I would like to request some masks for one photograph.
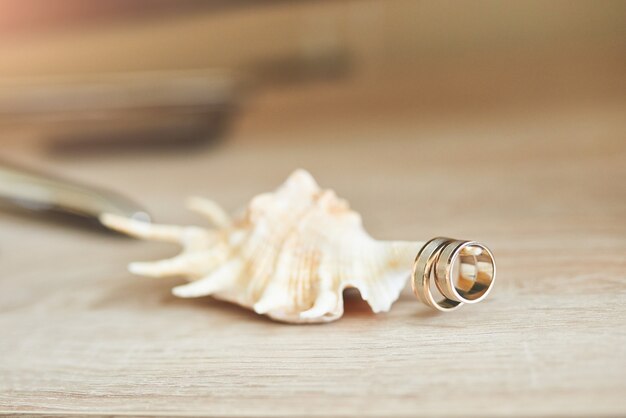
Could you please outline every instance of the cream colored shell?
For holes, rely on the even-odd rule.
[[[174,295],[186,298],[210,295],[246,307],[280,321],[295,323],[329,322],[340,318],[344,311],[342,293],[345,288],[356,288],[374,312],[388,311],[404,286],[410,274],[415,255],[423,243],[398,241],[390,242],[373,240],[363,228],[360,215],[350,209],[346,201],[338,198],[332,190],[322,190],[308,172],[298,169],[275,192],[256,195],[242,214],[232,219],[214,202],[196,197],[189,201],[190,208],[207,216],[214,225],[215,229],[150,224],[113,215],[103,215],[102,222],[109,227],[140,238],[180,243],[183,248],[182,253],[174,258],[153,262],[131,263],[128,269],[133,273],[146,276],[184,276],[190,283],[173,288]]]

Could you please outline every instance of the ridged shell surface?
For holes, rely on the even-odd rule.
[[[103,215],[102,222],[107,226],[140,238],[180,243],[184,249],[181,254],[171,259],[131,264],[128,268],[134,273],[147,276],[184,276],[190,283],[173,288],[173,293],[180,297],[196,297],[209,295],[244,306],[279,321],[295,323],[326,322],[338,319],[343,313],[343,289],[355,287],[374,312],[388,311],[404,286],[410,274],[414,257],[423,242],[379,241],[372,239],[362,226],[360,215],[350,209],[346,201],[337,197],[333,191],[321,189],[310,174],[303,170],[297,170],[274,192],[255,196],[246,209],[231,219],[214,201],[198,198],[189,199],[189,207],[207,216],[214,225],[213,229],[152,224],[111,215]]]

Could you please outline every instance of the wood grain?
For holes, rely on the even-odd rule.
[[[492,70],[502,78],[490,80],[490,90],[464,95],[452,87],[446,96],[428,80],[407,85],[400,81],[382,84],[361,80],[264,93],[248,105],[226,140],[203,149],[141,154],[47,155],[42,141],[23,141],[24,131],[4,140],[0,156],[35,165],[91,183],[116,189],[144,203],[160,222],[199,223],[203,220],[183,209],[183,199],[191,194],[209,196],[232,210],[246,203],[254,194],[275,188],[294,168],[307,167],[323,186],[334,188],[360,212],[369,231],[378,238],[423,240],[440,235],[479,240],[493,249],[499,267],[496,287],[485,302],[448,314],[435,314],[419,304],[407,288],[388,314],[373,315],[357,295],[346,295],[346,317],[328,325],[300,326],[277,324],[243,309],[209,299],[180,300],[169,293],[181,279],[158,280],[131,276],[124,268],[129,261],[159,259],[177,252],[173,246],[138,241],[3,212],[0,216],[0,414],[42,416],[308,416],[617,416],[626,414],[626,117],[623,62],[607,66],[599,82],[595,71],[578,71],[564,63],[572,79],[550,91],[556,80],[544,74],[515,85],[522,73]],[[449,75],[440,76],[441,87]]]
[[[501,124],[424,130],[399,119],[392,133],[375,124],[356,141],[346,127],[341,141],[330,141],[322,128],[305,141],[293,141],[277,132],[272,141],[249,140],[265,123],[250,115],[232,140],[202,153],[136,158],[107,158],[49,163],[64,172],[110,185],[145,202],[159,220],[180,223],[201,221],[181,208],[183,196],[201,193],[215,198],[233,209],[255,193],[273,188],[293,168],[304,165],[325,185],[333,186],[361,212],[370,231],[378,237],[425,239],[441,234],[480,240],[492,246],[499,264],[498,284],[486,302],[446,315],[435,314],[418,304],[407,289],[389,314],[372,315],[357,296],[348,298],[346,316],[336,323],[320,326],[291,326],[274,323],[242,309],[208,299],[178,300],[168,292],[179,280],[155,280],[133,277],[124,270],[130,260],[155,259],[174,253],[174,248],[54,225],[6,214],[0,218],[2,277],[0,283],[0,410],[6,413],[171,415],[241,416],[264,415],[298,416],[519,415],[620,415],[626,413],[623,396],[626,385],[626,257],[625,192],[626,158],[624,106],[579,114],[575,111],[547,118],[539,114]],[[376,140],[386,132],[387,141]]]

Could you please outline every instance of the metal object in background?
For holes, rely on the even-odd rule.
[[[51,213],[69,215],[73,218],[91,221],[99,225],[99,216],[103,213],[112,213],[140,220],[149,221],[150,217],[146,211],[131,200],[119,194],[99,188],[89,187],[75,183],[4,164],[0,164],[0,206],[26,210],[32,212]]]

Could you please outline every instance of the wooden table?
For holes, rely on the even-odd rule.
[[[131,276],[124,268],[132,260],[152,260],[175,254],[177,248],[164,244],[142,242],[6,213],[0,216],[0,411],[5,414],[110,416],[196,415],[211,416],[552,416],[613,416],[626,414],[626,139],[626,105],[623,92],[604,100],[523,101],[462,111],[430,112],[432,102],[395,102],[393,90],[380,90],[378,96],[359,83],[353,86],[324,85],[262,96],[244,110],[228,139],[205,149],[167,153],[47,156],[37,143],[20,141],[6,142],[1,155],[124,192],[144,203],[161,223],[201,223],[201,219],[183,208],[183,198],[195,194],[209,196],[232,210],[246,203],[254,194],[273,189],[296,167],[308,168],[323,186],[332,187],[362,213],[366,227],[377,238],[422,240],[441,235],[479,240],[493,248],[498,265],[498,281],[487,301],[449,314],[435,314],[417,302],[407,287],[389,313],[373,315],[358,297],[347,300],[345,317],[332,324],[295,327],[273,322],[241,308],[206,298],[184,301],[169,294],[180,278],[157,280]]]

